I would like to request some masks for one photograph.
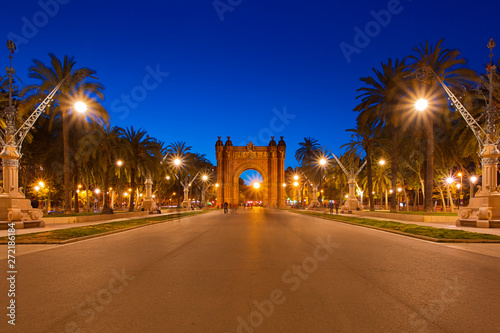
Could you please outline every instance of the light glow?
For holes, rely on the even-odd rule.
[[[79,101],[74,104],[74,106],[75,110],[80,113],[83,113],[87,111],[87,106],[84,102],[80,101]]]
[[[428,101],[425,99],[420,99],[415,102],[415,106],[416,110],[420,111],[424,111],[428,106]]]

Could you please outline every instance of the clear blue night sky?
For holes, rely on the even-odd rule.
[[[459,1],[401,0],[400,4],[395,0],[310,1],[218,0],[219,14],[212,0],[154,1],[56,0],[2,1],[2,17],[0,24],[4,40],[0,44],[0,69],[8,65],[6,39],[13,39],[19,47],[13,62],[18,75],[28,83],[27,70],[35,58],[47,63],[49,51],[61,58],[65,55],[75,56],[78,66],[95,69],[106,90],[104,104],[110,113],[112,125],[142,127],[151,135],[165,142],[186,141],[195,151],[203,153],[214,163],[216,136],[231,136],[234,145],[245,143],[251,138],[256,145],[268,144],[270,132],[278,138],[283,135],[287,144],[287,165],[296,165],[293,155],[300,141],[307,136],[316,138],[335,152],[351,138],[344,129],[354,127],[356,114],[352,110],[357,103],[356,98],[361,76],[371,75],[371,69],[389,58],[401,58],[411,53],[413,48],[427,39],[434,44],[441,38],[445,38],[445,47],[460,49],[469,66],[481,72],[489,57],[486,45],[491,37],[499,43],[495,53],[500,55],[500,30],[498,22],[499,1]],[[358,53],[352,53],[348,63],[339,45],[343,42],[355,46],[355,27],[364,31],[368,23],[372,37],[358,45]],[[378,12],[390,7],[393,12],[389,19],[382,15],[383,24],[369,23],[375,20],[372,11]],[[143,83],[150,70],[164,73],[157,76],[158,82],[151,78]],[[126,104],[120,97],[133,92],[135,96]],[[50,4],[46,15],[40,3]]]

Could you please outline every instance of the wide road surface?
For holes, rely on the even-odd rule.
[[[6,260],[0,261],[2,271],[0,285],[2,305],[0,332],[288,332],[500,332],[500,258],[470,252],[420,240],[282,211],[256,208],[225,215],[220,211],[204,215],[156,225],[23,255],[17,257],[16,306],[16,328],[7,324],[7,299]]]

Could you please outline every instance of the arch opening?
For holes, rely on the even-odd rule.
[[[238,194],[239,201],[239,205],[243,207],[254,206],[262,206],[264,198],[264,191],[265,189],[263,176],[257,171],[253,169],[247,169],[241,173],[238,180],[239,188]]]

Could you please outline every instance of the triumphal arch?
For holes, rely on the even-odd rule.
[[[216,145],[217,173],[217,205],[220,206],[226,202],[234,207],[238,206],[239,194],[239,178],[242,173],[247,170],[254,170],[260,173],[263,179],[262,189],[263,193],[263,206],[272,208],[285,206],[285,188],[283,185],[285,182],[285,159],[286,145],[282,137],[277,144],[272,136],[268,146],[256,146],[250,141],[247,146],[233,146],[229,136],[224,144],[219,136]]]

